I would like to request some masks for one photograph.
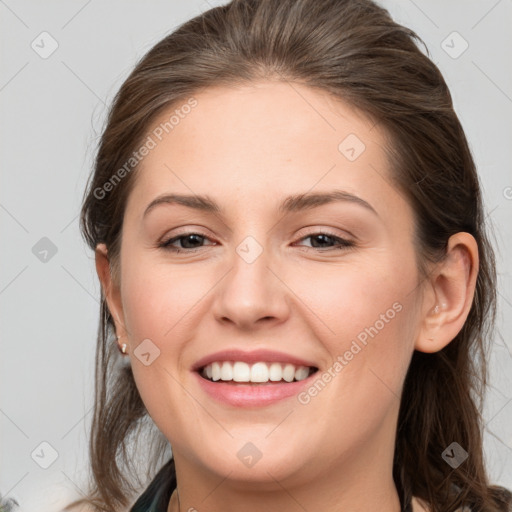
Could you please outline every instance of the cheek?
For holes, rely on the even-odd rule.
[[[189,370],[183,360],[184,349],[194,336],[194,307],[205,293],[205,283],[201,283],[197,272],[184,275],[183,271],[177,270],[174,277],[168,266],[160,266],[148,263],[144,266],[140,261],[131,268],[126,264],[122,284],[123,310],[131,344],[131,364],[137,388],[149,414],[168,439],[180,445],[190,429],[190,419],[202,416],[198,405],[187,392],[187,386],[183,384],[183,375]],[[148,338],[151,342],[149,346],[149,365],[144,364],[139,358],[140,349]]]
[[[193,308],[207,292],[208,288],[197,271],[184,271],[178,268],[174,270],[164,265],[139,264],[135,269],[126,268],[126,274],[123,278],[122,294],[123,298],[123,310],[126,324],[135,345],[145,338],[150,338],[161,350],[165,340],[173,339],[173,343],[166,348],[170,348],[182,339],[183,335],[177,336],[187,324],[189,314],[193,314]]]
[[[305,305],[299,314],[304,317],[308,314],[309,325],[315,326],[317,339],[321,339],[333,357],[350,348],[351,342],[357,339],[363,347],[369,340],[380,338],[387,339],[390,345],[401,345],[400,340],[409,339],[414,312],[415,289],[419,280],[413,258],[403,254],[401,259],[390,253],[365,257],[346,265],[319,265],[314,273],[309,273],[310,277],[304,272],[290,272],[285,278],[295,293]]]
[[[315,274],[314,287],[312,282],[303,281],[302,285],[297,281],[294,288],[304,297],[310,311],[314,313],[316,320],[311,324],[316,326],[315,337],[320,340],[329,354],[328,371],[318,377],[328,384],[324,388],[321,383],[317,387],[323,390],[328,387],[336,398],[334,402],[342,410],[347,408],[360,415],[384,413],[385,408],[399,395],[413,349],[417,320],[416,299],[417,271],[412,257],[404,254],[401,259],[392,254],[387,258],[383,257],[360,263],[358,267],[323,270]],[[366,406],[369,402],[375,406],[370,410]],[[312,395],[316,396],[316,391],[311,389]]]
[[[317,451],[328,461],[344,450],[361,448],[369,439],[375,439],[382,428],[392,437],[394,429],[393,415],[398,413],[401,389],[413,350],[415,317],[414,294],[410,293],[414,287],[415,271],[403,268],[400,274],[389,274],[381,269],[368,267],[366,273],[360,271],[355,275],[346,274],[319,280],[326,286],[311,297],[317,300],[308,304],[329,328],[317,321],[318,329],[315,334],[328,351],[331,361],[327,369],[319,373],[317,379],[297,397],[300,409],[294,417],[296,422],[306,428],[312,417],[325,418],[323,427],[319,430]],[[282,443],[288,442],[290,434],[283,431]],[[386,275],[400,275],[401,279],[388,279]],[[311,445],[315,446],[315,434],[311,433]],[[330,441],[325,446],[321,439]],[[338,445],[338,451],[331,448]]]
[[[152,260],[141,257],[125,262],[122,277],[122,298],[124,318],[129,335],[132,355],[131,360],[134,378],[142,399],[155,422],[172,438],[178,432],[187,432],[187,418],[195,418],[200,416],[197,410],[197,403],[191,399],[183,385],[189,371],[190,361],[190,353],[186,362],[184,358],[187,348],[198,337],[197,331],[202,319],[206,319],[211,292],[218,278],[212,266],[200,273],[197,266],[159,264]],[[144,365],[138,357],[145,342],[149,339],[150,364]],[[169,417],[173,417],[172,426],[172,433],[165,431],[169,424]],[[180,411],[179,415],[171,411]]]

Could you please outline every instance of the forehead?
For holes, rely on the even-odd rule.
[[[389,167],[384,150],[385,136],[372,120],[341,100],[336,99],[324,92],[291,82],[261,82],[250,85],[233,87],[212,87],[193,95],[194,102],[177,103],[160,114],[147,132],[154,146],[142,160],[136,172],[136,194],[131,194],[128,207],[141,215],[141,208],[164,191],[215,196],[220,203],[227,202],[246,208],[257,200],[258,204],[278,202],[283,195],[336,188],[368,198],[383,210],[393,209],[392,198],[400,195],[389,179]]]

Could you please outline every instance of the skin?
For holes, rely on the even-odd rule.
[[[390,180],[390,170],[383,148],[387,138],[381,128],[349,105],[303,85],[266,81],[247,86],[210,88],[194,96],[199,103],[143,160],[125,210],[119,276],[110,276],[107,248],[101,243],[96,250],[97,271],[121,342],[126,343],[137,387],[151,417],[172,445],[177,470],[178,490],[169,503],[168,512],[196,510],[202,512],[309,510],[324,511],[400,511],[399,499],[392,477],[393,450],[401,389],[413,351],[436,352],[450,342],[462,328],[472,302],[478,265],[476,240],[465,232],[450,237],[446,261],[430,268],[426,279],[417,270],[412,208]],[[265,407],[242,409],[216,402],[202,391],[190,368],[201,357],[225,348],[274,349],[314,361],[322,374],[349,349],[353,340],[397,302],[402,308],[307,405],[292,397]],[[331,191],[338,188],[366,200],[376,212],[346,200],[284,215],[277,214],[277,206],[290,194]],[[157,206],[143,217],[147,205],[161,193],[205,194],[216,201],[224,212],[213,214],[170,203]],[[355,161],[348,160],[337,147],[352,132],[367,146]],[[236,248],[249,235],[264,249],[260,256],[250,264],[238,255]],[[132,353],[145,338],[160,350],[160,355],[147,367]],[[246,467],[236,454],[249,441],[263,454],[254,467]],[[185,237],[172,245],[188,252],[175,254],[157,244],[187,232],[206,236],[198,242]],[[354,247],[338,249],[336,240],[310,236],[323,232],[354,242]],[[154,123],[168,119],[175,106]],[[415,499],[414,510],[423,510]]]

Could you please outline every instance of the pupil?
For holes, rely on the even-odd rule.
[[[203,238],[202,236],[192,234],[194,235],[189,235],[183,239],[182,240],[182,245],[184,245],[186,249],[187,248],[195,248],[195,247],[192,242],[192,247],[187,247],[189,239],[196,239],[196,242]]]
[[[313,238],[313,240],[322,240],[323,238],[324,243],[329,243],[329,239],[332,238],[328,235],[320,234],[319,235],[315,235]],[[322,242],[320,242],[320,245],[322,245]]]

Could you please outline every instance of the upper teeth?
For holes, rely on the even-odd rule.
[[[202,371],[202,375],[214,381],[222,380],[223,381],[248,382],[263,383],[270,381],[276,382],[283,380],[291,383],[294,379],[299,381],[308,377],[310,369],[306,366],[296,366],[292,364],[283,364],[275,362],[270,363],[262,362],[258,362],[251,365],[247,363],[239,361],[235,362],[227,361],[222,362],[214,362],[204,367]]]

